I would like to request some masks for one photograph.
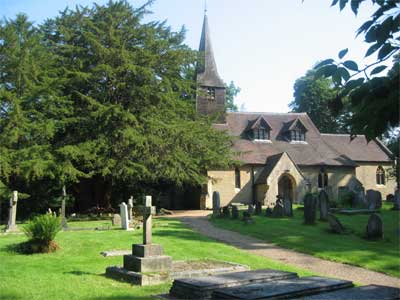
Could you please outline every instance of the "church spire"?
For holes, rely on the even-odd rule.
[[[197,74],[197,83],[202,86],[219,87],[224,87],[223,82],[218,73],[211,41],[210,32],[208,22],[207,11],[207,7],[205,7],[203,25],[200,43],[199,49],[200,55],[200,60],[198,65]]]

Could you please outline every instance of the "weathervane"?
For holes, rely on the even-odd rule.
[[[207,0],[204,0],[204,14],[207,15]]]

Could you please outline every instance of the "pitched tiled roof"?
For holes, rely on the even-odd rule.
[[[231,136],[235,137],[233,144],[233,150],[239,153],[237,158],[244,163],[253,164],[265,164],[268,157],[274,155],[286,152],[297,165],[309,166],[313,165],[344,166],[353,167],[357,166],[356,161],[390,161],[389,156],[376,144],[367,145],[364,137],[357,141],[348,149],[345,145],[341,146],[336,144],[347,144],[341,137],[343,135],[321,135],[319,131],[306,113],[249,113],[227,113],[226,120],[226,124],[214,124],[214,128],[227,131]],[[270,134],[271,142],[258,142],[250,140],[243,135],[243,133],[250,122],[260,117],[261,115],[272,128]],[[288,123],[293,124],[297,118],[307,130],[306,139],[306,143],[298,142],[296,143],[290,142],[285,138],[282,128]],[[334,141],[330,136],[339,136],[340,141]]]
[[[344,154],[353,160],[357,162],[365,162],[369,161],[378,162],[390,162],[391,160],[390,156],[392,155],[390,151],[383,145],[381,141],[377,140],[372,140],[368,142],[364,135],[359,135],[352,139],[351,140],[350,135],[342,134],[321,134],[323,140],[333,148],[337,151]]]

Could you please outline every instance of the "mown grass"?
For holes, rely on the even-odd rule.
[[[365,235],[366,227],[369,215],[354,215],[350,216],[337,214],[337,217],[348,230],[347,234],[334,234],[329,231],[329,223],[318,221],[316,225],[303,225],[303,211],[294,209],[294,218],[270,218],[263,215],[253,217],[255,221],[255,224],[244,225],[242,221],[238,220],[224,219],[211,219],[214,225],[219,227],[255,237],[274,244],[325,259],[331,260],[364,267],[373,270],[389,274],[400,278],[399,224],[399,212],[391,210],[392,204],[385,203],[380,214],[382,218],[384,226],[384,240],[372,241],[365,239]]]
[[[61,299],[71,300],[75,299],[100,300],[150,299],[153,295],[168,292],[171,283],[148,287],[139,287],[109,279],[104,276],[105,268],[109,266],[122,264],[122,257],[102,257],[99,253],[106,250],[117,249],[130,249],[132,243],[141,243],[142,231],[129,232],[118,230],[96,231],[80,231],[60,232],[55,240],[62,248],[55,253],[47,254],[21,255],[10,250],[13,246],[27,239],[22,235],[0,235],[0,299],[14,300],[27,299],[31,300],[40,299]],[[245,252],[204,237],[183,226],[178,220],[156,219],[153,231],[153,242],[162,244],[167,255],[172,256],[174,260],[195,259],[214,259],[249,265],[252,269],[269,268],[298,272],[300,276],[311,275],[308,271],[301,270],[261,257],[249,254]],[[96,227],[99,223],[83,222],[75,226],[79,227]]]

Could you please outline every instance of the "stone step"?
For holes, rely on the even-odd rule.
[[[298,277],[296,273],[287,272],[267,269],[260,270],[237,272],[204,277],[180,279],[174,280],[173,285],[170,291],[170,296],[180,299],[210,299],[212,292],[216,289],[227,287],[231,287],[240,285],[244,285],[252,283],[259,283],[283,279],[294,278]]]
[[[365,286],[346,289],[340,290],[332,292],[324,293],[312,296],[303,297],[302,300],[344,300],[342,299],[351,300],[393,300],[400,299],[400,289],[398,288],[384,286],[374,285],[369,285]]]
[[[250,284],[234,287],[229,287],[216,290],[212,293],[212,299],[286,299],[300,297],[330,291],[351,287],[353,286],[351,281],[327,278],[316,276],[311,276],[309,277],[295,278],[263,283]]]

